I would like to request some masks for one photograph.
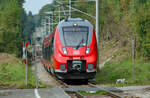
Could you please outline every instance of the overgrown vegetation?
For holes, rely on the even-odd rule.
[[[32,15],[32,12],[28,11],[30,12],[26,14],[25,19],[23,33],[23,40],[25,41],[29,41],[31,44],[32,37],[31,39],[32,36],[33,31],[34,33],[35,27],[35,22],[36,18],[35,20],[34,15]]]
[[[122,78],[124,78],[128,81],[123,85],[144,84],[149,84],[149,78],[148,76],[150,68],[150,66],[149,68],[150,63],[146,60],[150,58],[150,13],[149,15],[150,9],[150,0],[99,0],[99,5],[100,5],[99,9],[99,13],[100,17],[99,16],[100,30],[100,49],[104,50],[103,52],[107,52],[102,54],[102,50],[100,50],[100,54],[102,59],[104,55],[105,53],[106,57],[104,60],[108,59],[108,53],[110,54],[114,52],[115,50],[116,52],[114,56],[113,54],[109,56],[113,56],[113,57],[111,61],[105,64],[105,65],[97,75],[96,80],[101,84],[112,84],[114,85],[117,79]],[[79,9],[94,16],[95,16],[95,2],[84,2],[84,0],[71,0],[74,1],[81,1],[79,2],[74,2],[72,3],[72,7]],[[132,40],[135,36],[136,38],[136,62],[135,67],[135,80],[132,79]],[[41,10],[39,15],[41,16],[45,16],[46,15],[41,13],[48,11],[59,11],[58,7],[55,7],[56,2],[53,2],[52,4],[44,6]],[[94,26],[95,24],[95,19],[93,19],[76,11],[72,13],[72,17],[80,17],[86,19],[88,19]],[[67,0],[58,0],[58,1],[63,2],[65,1],[66,4],[68,4]],[[64,3],[64,10],[68,10],[68,8]],[[105,46],[111,44],[104,44],[106,43],[111,43],[115,44],[111,46]],[[111,51],[106,51],[110,49],[116,49]],[[58,20],[55,16],[55,20],[57,21]]]
[[[19,63],[17,64],[4,63],[0,65],[0,87],[2,88],[14,86],[15,87],[19,87],[25,85],[25,65],[20,63],[19,65]],[[35,78],[33,73],[31,69],[29,69],[28,74],[29,78],[29,82],[30,88],[36,87],[35,86]]]
[[[131,49],[129,50],[122,51],[110,62],[106,64],[106,65],[97,76],[96,80],[101,83],[115,83],[116,79],[121,78],[126,78],[129,85],[134,83],[139,84],[149,84],[149,76],[148,78],[149,70],[149,62],[146,60],[150,59],[150,13],[149,15],[150,9],[150,0],[99,0],[100,9],[99,13],[100,17],[99,16],[100,30],[100,41],[108,42],[113,40],[114,44],[119,42],[120,46],[119,48],[131,48],[131,42],[134,37],[138,38],[137,39],[136,46],[137,53],[136,58],[136,65],[135,72],[136,78],[132,82],[131,69],[131,55],[123,55],[128,52],[131,54]],[[21,56],[21,44],[23,40],[31,40],[31,36],[34,30],[35,24],[37,27],[41,26],[42,18],[44,18],[45,14],[44,12],[51,11],[59,11],[58,7],[55,1],[51,4],[49,4],[43,7],[38,15],[32,15],[32,13],[26,14],[22,6],[25,0],[0,0],[0,52],[14,53],[18,56]],[[0,84],[5,85],[9,85],[12,81],[16,81],[16,82],[11,83],[15,85],[19,83],[23,84],[22,80],[24,76],[23,75],[24,71],[21,69],[24,69],[21,63],[12,64],[7,62],[0,65],[0,73],[0,77],[5,79],[0,80]],[[95,2],[82,2],[85,0],[71,0],[74,1],[82,1],[80,2],[73,2],[71,7],[74,7],[92,15],[95,16]],[[72,17],[80,17],[89,20],[95,26],[95,19],[91,18],[76,11],[77,12],[72,12]],[[64,5],[64,10],[68,10],[67,4],[68,4],[67,0],[57,0],[61,2],[67,1]],[[57,12],[55,17],[54,15],[54,20],[58,22],[58,14]],[[125,56],[124,59],[120,59],[122,55]],[[21,82],[17,82],[16,79],[20,79]],[[12,70],[17,74],[12,73],[11,70]],[[11,66],[16,66],[16,69],[14,68]],[[66,17],[61,17],[62,20]],[[13,77],[10,78],[11,73]],[[119,62],[113,62],[117,60]],[[8,78],[11,81],[7,81]],[[138,59],[143,58],[145,59]]]
[[[21,15],[21,14],[25,13],[23,11],[22,4],[24,0],[1,0],[0,5],[0,52],[14,53],[18,55],[20,54],[21,46],[21,34],[23,26],[22,25],[22,20],[23,22]]]
[[[86,96],[92,96],[99,95],[97,96],[106,95],[108,94],[108,92],[103,90],[99,90],[97,91],[93,93],[94,92],[90,93],[92,92],[79,91],[78,92],[83,95]]]
[[[111,61],[105,64],[105,65],[98,74],[97,73],[96,80],[101,84],[110,84],[115,85],[117,79],[121,79],[124,78],[126,79],[126,83],[120,85],[137,85],[142,84],[140,85],[149,84],[149,80],[148,73],[149,75],[150,66],[149,68],[150,63],[147,61],[150,57],[149,53],[150,49],[150,37],[149,39],[150,31],[149,25],[150,19],[149,13],[150,9],[150,1],[148,0],[100,0],[101,4],[101,9],[100,13],[101,17],[100,19],[101,27],[101,38],[104,42],[108,42],[114,40],[116,40],[116,42],[119,42],[120,46],[118,47],[118,51],[114,56]],[[135,79],[132,78],[132,46],[131,42],[134,37],[136,37],[136,52],[135,73]]]
[[[149,40],[150,42],[149,36],[150,32],[149,31],[149,19],[150,17],[148,13],[149,13],[150,9],[150,1],[148,0],[100,0],[101,8],[100,14],[101,16],[100,20],[101,26],[101,33],[102,39],[106,41],[112,39],[112,38],[118,40],[122,42],[120,43],[127,43],[131,42],[134,37],[138,38],[137,39],[137,46],[138,54],[142,55],[141,56],[149,58],[149,53],[150,49],[149,44],[150,46]]]
[[[113,58],[113,60],[105,64],[105,65],[101,70],[101,71],[97,73],[96,78],[97,83],[102,85],[120,86],[135,85],[146,85],[150,84],[150,83],[149,79],[150,80],[149,76],[150,72],[149,61],[145,61],[145,60],[141,58],[137,58],[135,62],[135,70],[134,77],[133,79],[132,68],[132,62],[130,58],[125,57],[125,58],[121,60],[122,59],[117,59],[119,58],[118,56],[116,60],[116,58]],[[117,79],[125,79],[125,82],[124,83],[120,83],[117,85],[116,84]]]
[[[21,56],[22,41],[24,40],[25,41],[30,40],[30,36],[34,29],[34,21],[32,17],[33,17],[31,11],[27,16],[22,6],[23,6],[24,0],[0,0],[0,52],[11,53],[13,54],[14,52],[17,56]]]
[[[15,55],[6,54],[2,53],[4,54],[0,54],[1,58],[0,56],[0,88],[4,88],[15,87],[13,88],[19,87],[23,87],[21,86],[25,85],[25,66],[21,60],[15,57]],[[30,89],[32,86],[32,89],[35,85],[35,76],[32,70],[30,69],[32,68],[28,68],[28,80],[29,80],[28,82],[30,86]]]
[[[21,89],[30,88],[35,88],[35,74],[31,68],[31,66],[29,63],[28,70],[28,84],[26,87],[25,82],[25,64],[23,64],[23,62],[14,55],[12,55],[4,53],[0,53],[0,88],[17,88]],[[51,86],[43,84],[42,82],[39,82],[39,88],[51,87]]]
[[[123,46],[127,45],[125,44],[131,42],[134,37],[138,38],[137,39],[137,47],[138,53],[141,57],[142,56],[149,58],[150,56],[150,38],[149,40],[150,31],[149,26],[150,22],[150,14],[149,16],[150,8],[150,1],[148,0],[99,0],[99,6],[100,4],[99,11],[100,9],[99,13],[100,17],[99,16],[100,30],[100,37],[101,41],[107,41],[112,39],[121,42],[122,46]],[[72,2],[72,7],[79,9],[94,16],[95,16],[95,2],[84,2],[84,0],[71,0],[74,1],[81,1],[79,2]],[[36,16],[38,16],[40,20],[45,16],[44,12],[53,11],[58,11],[59,9],[57,8],[60,8],[55,5],[57,4],[55,1],[51,4],[49,4],[43,7],[40,11],[39,15]],[[76,11],[73,11],[72,13],[72,17],[80,17],[84,19],[88,19],[94,26],[95,24],[95,19],[87,16]],[[69,0],[58,0],[56,1],[63,2],[64,2],[64,10],[68,10],[68,5],[67,7],[68,1]],[[54,20],[57,21],[58,21],[58,13],[56,13],[56,18],[54,15]],[[61,17],[61,19],[64,19],[66,17]],[[37,22],[40,23],[41,23],[41,21]],[[67,13],[66,13],[67,15],[69,14]]]

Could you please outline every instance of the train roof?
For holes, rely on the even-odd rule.
[[[60,22],[59,21],[58,28],[60,27],[69,26],[74,26],[72,25],[77,24],[79,26],[84,26],[93,27],[93,25],[87,20],[85,20],[81,18],[70,18],[63,20]]]

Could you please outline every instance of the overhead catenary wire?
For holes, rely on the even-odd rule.
[[[67,7],[79,12],[88,16],[92,18],[96,19],[96,17],[87,13],[80,10],[76,8],[72,7],[71,7],[67,5]],[[56,0],[54,1],[57,2],[57,3],[62,5],[64,4]]]
[[[55,20],[47,16],[44,18],[49,19],[54,22],[57,22]]]
[[[62,11],[54,11],[54,13],[64,12],[68,12],[70,10],[66,10]],[[46,14],[51,14],[51,10],[50,12],[43,12]],[[76,10],[71,10],[71,12],[74,11]]]
[[[88,0],[86,1],[70,1],[73,3],[78,3],[85,2],[83,3],[88,2],[92,2],[96,0]],[[69,2],[67,1],[60,1],[63,3]]]

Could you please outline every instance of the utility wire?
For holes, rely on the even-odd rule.
[[[86,15],[92,18],[96,19],[96,17],[87,13],[73,7],[67,6],[68,7],[74,10]],[[56,0],[55,0],[57,3],[62,5],[64,4],[60,2]],[[66,17],[66,14],[65,15]]]
[[[55,20],[47,16],[44,18],[49,19],[54,22],[57,22]]]

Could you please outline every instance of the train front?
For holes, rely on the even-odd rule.
[[[97,47],[95,31],[93,27],[89,21],[80,19],[81,18],[74,18],[72,19],[64,20],[59,23],[56,30],[54,40],[54,54],[53,58],[54,66],[54,70],[57,77],[61,79],[92,79],[94,78],[96,74],[97,60]]]

